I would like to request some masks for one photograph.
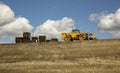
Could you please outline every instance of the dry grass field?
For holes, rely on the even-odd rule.
[[[39,43],[35,43],[11,44],[1,44],[0,47],[0,73],[120,73],[120,39],[115,39],[111,40],[105,40],[87,41],[82,41],[64,42],[53,42]]]

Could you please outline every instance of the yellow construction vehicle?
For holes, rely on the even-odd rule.
[[[66,41],[80,40],[82,41],[83,40],[95,40],[96,38],[96,34],[92,33],[81,32],[77,29],[73,29],[75,30],[72,30],[72,32],[69,32],[65,33],[67,32],[61,33],[61,35],[62,39]]]

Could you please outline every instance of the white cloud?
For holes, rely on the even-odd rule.
[[[14,38],[14,37],[19,35],[20,34],[21,34],[26,31],[30,32],[33,28],[33,26],[28,22],[30,21],[23,17],[15,17],[15,15],[13,11],[12,11],[10,7],[2,3],[0,3],[0,37],[9,38]]]
[[[2,3],[0,3],[0,26],[2,26],[6,24],[7,23],[8,23],[14,19],[14,13],[10,8],[10,7]]]
[[[89,18],[91,22],[92,21],[97,20],[99,16],[99,15],[95,13],[94,13],[92,14],[91,14]]]
[[[26,31],[29,31],[27,32],[31,31],[32,27],[33,29],[32,25],[30,25],[28,20],[26,18],[20,17],[18,18],[14,21],[3,26],[2,26],[0,30],[2,30],[0,32],[0,36],[6,37],[10,36],[8,37],[15,36],[16,36]]]
[[[70,19],[72,18],[65,17],[60,20],[55,20],[57,21],[53,20],[48,20],[42,24],[37,27],[35,33],[34,31],[34,35],[38,35],[36,36],[42,35],[46,35],[47,37],[47,39],[56,38],[60,38],[61,32],[65,32],[70,31],[74,28],[74,22],[75,24],[74,20]]]
[[[95,13],[90,15],[90,20],[98,20],[98,28],[100,32],[107,32],[111,34],[116,37],[120,37],[120,7],[115,13],[103,14],[95,14]]]

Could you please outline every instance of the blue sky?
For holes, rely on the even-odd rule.
[[[2,2],[10,7],[14,12],[16,17],[20,17],[19,16],[27,18],[32,26],[36,27],[42,24],[47,20],[49,19],[52,20],[59,20],[65,17],[67,17],[73,19],[75,22],[75,26],[76,28],[81,30],[82,31],[88,32],[92,32],[97,34],[98,38],[109,38],[113,36],[111,34],[106,32],[101,34],[98,29],[98,27],[97,27],[99,22],[94,22],[89,20],[90,15],[94,13],[99,14],[102,12],[113,13],[115,13],[120,7],[120,0],[0,0]],[[32,31],[34,31],[33,29]]]

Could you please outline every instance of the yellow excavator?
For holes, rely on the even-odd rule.
[[[96,34],[92,33],[81,32],[77,29],[74,29],[70,32],[65,32],[61,33],[61,36],[63,40],[67,41],[80,40],[80,41],[85,40],[96,40],[97,39]]]

